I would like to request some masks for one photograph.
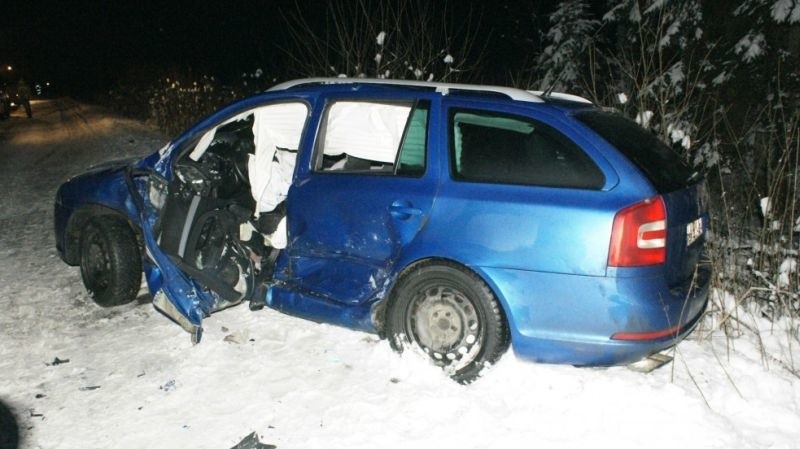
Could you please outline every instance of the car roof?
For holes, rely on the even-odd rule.
[[[468,93],[485,96],[489,95],[502,99],[532,103],[555,103],[566,107],[571,104],[585,106],[593,104],[590,100],[576,95],[554,92],[530,91],[517,88],[502,86],[453,83],[365,78],[307,78],[284,82],[270,88],[268,92],[290,91],[298,89],[319,91],[320,89],[329,90],[337,90],[337,87],[348,86],[380,87],[400,91],[417,91],[421,90],[447,95],[455,93]]]

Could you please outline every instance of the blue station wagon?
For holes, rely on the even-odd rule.
[[[203,318],[216,311],[245,301],[255,310],[265,306],[304,318],[381,334],[398,350],[417,348],[459,382],[470,382],[511,346],[519,356],[537,361],[581,365],[629,364],[676,344],[694,328],[706,308],[711,272],[704,255],[707,212],[702,179],[665,145],[636,124],[576,96],[491,86],[361,79],[307,79],[288,82],[219,110],[144,160],[105,163],[67,181],[58,190],[55,203],[56,248],[66,263],[78,266],[90,296],[103,307],[133,301],[144,273],[155,307],[188,331],[195,342],[201,341]]]

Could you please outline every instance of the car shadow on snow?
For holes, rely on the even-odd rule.
[[[18,449],[20,441],[18,424],[15,417],[10,408],[0,401],[0,449]]]

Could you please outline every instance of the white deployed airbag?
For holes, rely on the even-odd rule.
[[[359,158],[391,164],[395,163],[395,159],[411,109],[410,105],[383,104],[364,102],[339,101],[329,107],[323,154],[331,156],[345,154]]]
[[[285,199],[291,184],[301,135],[307,118],[308,110],[305,104],[296,102],[275,104],[256,109],[253,126],[253,131],[255,142],[255,154],[251,156],[248,162],[248,173],[253,197],[256,201],[256,214],[271,211]]]

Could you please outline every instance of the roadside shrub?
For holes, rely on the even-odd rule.
[[[257,69],[250,73],[242,73],[235,83],[225,84],[213,76],[205,75],[196,75],[189,71],[181,72],[173,70],[167,75],[160,76],[154,79],[150,77],[126,77],[110,90],[104,102],[117,111],[127,116],[150,122],[169,136],[174,136],[210,113],[235,100],[265,90],[277,80],[274,78],[268,80],[261,69]]]
[[[214,78],[205,75],[196,80],[174,77],[167,77],[158,80],[148,89],[149,118],[161,129],[169,135],[175,135],[202,117],[237,98],[237,94],[232,88],[220,85]]]

